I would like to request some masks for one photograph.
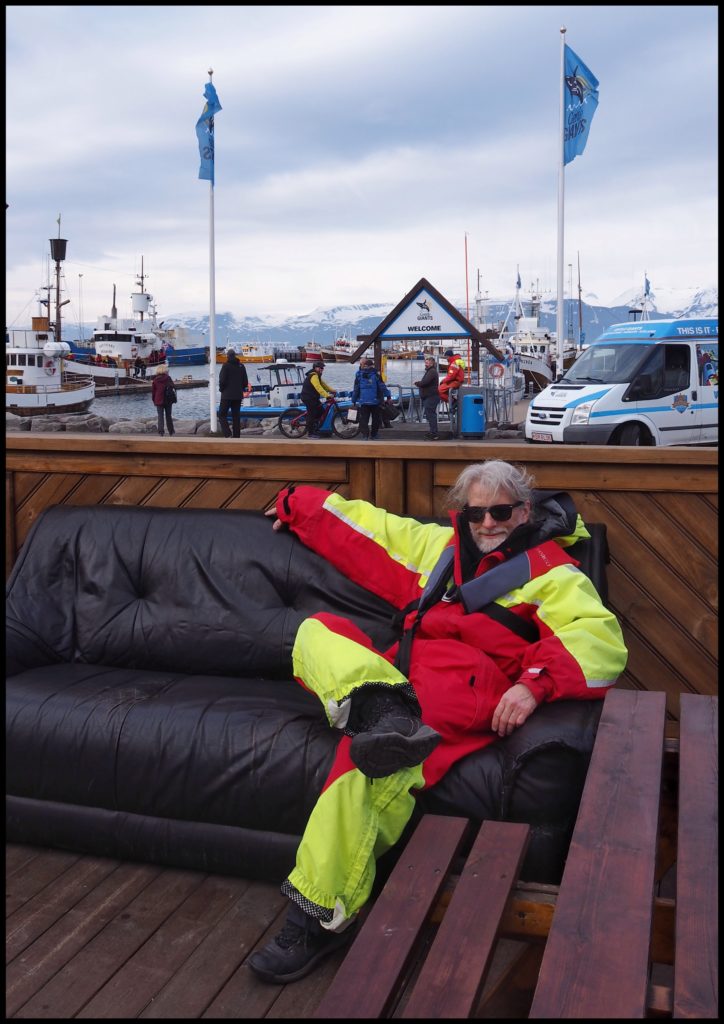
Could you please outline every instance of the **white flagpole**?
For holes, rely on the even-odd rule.
[[[209,352],[209,387],[210,409],[210,432],[215,433],[217,429],[216,374],[216,334],[215,311],[215,256],[214,233],[214,191],[213,182],[210,182],[210,224],[209,235],[210,257],[210,297]]]
[[[564,296],[564,143],[565,121],[565,40],[566,28],[561,26],[560,89],[560,127],[559,150],[558,187],[558,235],[557,258],[557,307],[556,330],[557,342],[556,379],[563,373]]]
[[[215,139],[214,137],[213,164],[212,178],[209,183],[210,193],[209,238],[210,255],[209,259],[210,275],[210,281],[209,360],[209,389],[210,411],[210,432],[214,433],[218,430],[217,417],[216,384],[216,333],[215,310],[215,262],[214,217],[214,189],[215,167]],[[209,69],[209,75],[212,80],[213,70]],[[213,131],[215,136],[215,118]]]

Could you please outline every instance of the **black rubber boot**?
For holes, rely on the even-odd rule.
[[[435,749],[441,738],[439,733],[423,723],[402,694],[398,694],[390,687],[363,687],[352,696],[352,709],[348,726],[350,731],[355,732],[350,747],[350,756],[353,762],[362,773],[371,778],[380,778],[419,764]]]
[[[264,947],[250,955],[247,962],[252,971],[265,982],[283,984],[299,980],[312,971],[322,959],[349,942],[356,931],[356,922],[352,922],[343,932],[332,932],[323,928],[317,920],[304,913],[300,908],[292,904],[281,932]]]

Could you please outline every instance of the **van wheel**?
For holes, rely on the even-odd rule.
[[[648,430],[640,424],[635,422],[631,422],[624,425],[617,434],[615,443],[621,446],[650,446],[653,444],[651,436]]]

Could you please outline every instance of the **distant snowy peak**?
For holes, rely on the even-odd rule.
[[[704,288],[690,287],[668,288],[651,286],[648,298],[650,309],[661,315],[676,317],[684,316],[691,317],[718,317],[718,289],[714,287]],[[637,308],[641,306],[644,297],[642,289],[632,289],[619,295],[610,305]]]
[[[387,303],[358,304],[315,309],[308,313],[289,317],[259,316],[242,317],[228,311],[216,314],[216,342],[220,347],[227,343],[251,342],[292,348],[310,343],[327,344],[344,335],[353,337],[371,333],[398,303],[391,301]],[[667,288],[651,286],[648,309],[654,318],[671,317],[699,317],[716,318],[718,314],[718,292],[716,287]],[[633,289],[619,295],[612,303],[603,303],[595,293],[587,292],[582,302],[583,323],[587,336],[595,338],[610,324],[629,320],[629,309],[640,308],[643,298],[643,289]],[[181,315],[169,315],[162,318],[166,327],[184,327],[208,335],[208,315],[194,313]],[[510,309],[514,295],[486,299],[486,320],[490,323],[502,323]],[[541,324],[555,331],[557,308],[556,297],[547,292],[541,300]],[[565,308],[566,319],[573,325],[571,303],[566,299]],[[466,304],[472,321],[475,316],[475,299]],[[466,301],[453,302],[464,315]],[[521,293],[522,302],[529,301],[530,295]],[[577,299],[573,300],[577,311]]]

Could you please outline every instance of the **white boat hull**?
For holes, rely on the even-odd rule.
[[[87,375],[85,379],[70,380],[62,379],[59,383],[36,385],[26,385],[10,383],[6,378],[6,411],[23,417],[54,413],[84,412],[89,409],[95,398],[95,385]]]
[[[147,368],[147,373],[145,378],[139,375],[134,375],[134,368],[132,363],[127,366],[101,366],[73,361],[66,361],[64,370],[68,375],[85,376],[90,374],[95,384],[101,387],[122,386],[129,384],[137,384],[145,381],[150,382],[160,366],[168,371],[168,362],[153,364]]]

